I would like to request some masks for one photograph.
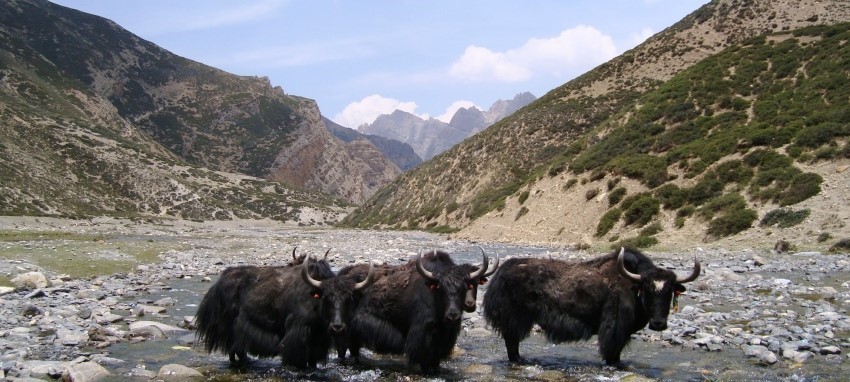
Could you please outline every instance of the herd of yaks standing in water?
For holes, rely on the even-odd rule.
[[[292,252],[292,263],[282,266],[238,266],[226,268],[206,293],[198,307],[195,319],[197,334],[208,352],[219,351],[228,355],[232,364],[244,364],[250,355],[258,357],[281,357],[283,365],[300,368],[313,367],[325,360],[333,347],[341,360],[348,354],[357,363],[363,346],[377,353],[404,354],[410,366],[419,365],[423,373],[438,372],[440,361],[449,357],[461,332],[462,313],[476,310],[477,290],[492,276],[483,300],[483,315],[491,327],[503,337],[510,362],[520,362],[519,343],[529,335],[533,325],[538,324],[551,343],[585,340],[597,334],[600,354],[607,364],[619,364],[621,352],[634,333],[646,327],[658,331],[666,329],[669,311],[676,296],[685,290],[683,284],[696,280],[701,270],[699,261],[695,257],[693,271],[685,277],[655,266],[647,256],[634,249],[622,249],[581,263],[535,258],[512,258],[499,265],[499,259],[491,266],[485,251],[481,248],[481,265],[456,264],[447,252],[434,250],[417,255],[404,265],[354,264],[334,273],[326,259],[315,259]]]

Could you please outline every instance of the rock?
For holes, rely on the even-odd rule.
[[[161,367],[155,378],[167,381],[180,381],[196,379],[203,379],[203,374],[192,368],[177,364],[169,364]]]
[[[489,365],[479,364],[474,364],[465,368],[464,371],[465,374],[472,374],[487,375],[493,373],[493,367]]]
[[[46,288],[48,285],[48,281],[46,277],[40,272],[26,272],[18,275],[12,279],[11,278],[11,282],[16,288],[23,289],[33,289]]]
[[[161,323],[153,321],[137,321],[129,324],[129,329],[131,330],[147,326],[154,326],[160,329],[164,332],[183,332],[188,330],[182,328]]]
[[[133,338],[158,339],[164,339],[168,337],[163,330],[157,326],[153,325],[146,325],[148,326],[143,326],[132,328],[130,330],[127,334],[128,337]]]
[[[53,379],[58,378],[66,368],[68,366],[68,362],[58,361],[26,361],[22,368],[24,372],[31,377],[36,378],[45,378],[45,377]]]
[[[94,362],[81,362],[83,363],[72,364],[68,366],[62,374],[62,380],[65,382],[82,382],[97,381],[110,376],[110,372],[102,366]]]
[[[842,353],[840,348],[836,346],[831,345],[829,346],[825,346],[820,349],[820,354],[825,355],[834,354],[838,354]]]
[[[482,328],[474,328],[465,333],[469,336],[474,337],[487,337],[493,334],[489,330]]]
[[[778,361],[778,357],[771,351],[767,347],[759,345],[745,345],[743,349],[746,356],[752,358],[756,358],[757,362],[761,364],[770,365],[774,364]]]
[[[14,292],[15,288],[6,286],[0,286],[0,296],[1,296]]]

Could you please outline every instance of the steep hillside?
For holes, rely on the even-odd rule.
[[[468,237],[505,238],[601,245],[629,238],[633,244],[692,242],[741,237],[766,216],[804,215],[806,199],[840,200],[846,186],[841,177],[825,176],[840,170],[846,155],[846,102],[846,93],[831,95],[837,85],[847,87],[847,67],[846,44],[846,25],[790,33],[808,25],[826,25],[850,20],[850,3],[833,1],[713,1],[636,48],[553,91],[517,113],[399,178],[346,220],[347,224],[365,226],[422,227],[459,233]],[[838,235],[848,234],[845,216],[816,217]],[[830,232],[812,229],[807,235],[829,237]],[[767,214],[785,205],[789,209]],[[819,133],[826,129],[827,142]],[[545,195],[536,205],[533,198]],[[576,202],[598,200],[597,204]],[[780,235],[791,229],[779,228]]]
[[[88,104],[76,106],[84,111],[84,119],[109,117],[96,123],[107,125],[123,125],[126,130],[145,135],[190,165],[273,180],[336,195],[355,203],[361,202],[375,190],[369,184],[384,184],[397,175],[388,160],[383,162],[389,167],[367,173],[361,171],[366,161],[380,165],[371,158],[360,158],[346,151],[345,145],[326,132],[315,101],[287,94],[279,87],[272,87],[267,78],[236,76],[175,55],[130,33],[108,20],[39,0],[3,1],[0,11],[2,42],[7,62],[16,62],[6,70],[30,69],[31,78],[37,85],[58,86],[52,82],[61,81],[66,98],[85,93]],[[281,158],[296,161],[316,171],[309,176],[294,173]],[[19,91],[23,85],[14,84],[10,91]],[[74,104],[77,100],[71,99],[62,102]],[[306,145],[316,150],[305,150]],[[345,173],[344,177],[332,174]]]

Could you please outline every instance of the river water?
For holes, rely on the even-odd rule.
[[[521,365],[508,364],[503,341],[494,333],[476,334],[462,333],[457,344],[458,350],[452,358],[442,363],[442,371],[436,375],[423,376],[407,368],[403,357],[379,355],[365,351],[362,363],[354,366],[349,361],[341,362],[332,354],[328,362],[315,370],[299,371],[281,367],[279,359],[255,360],[243,369],[231,368],[225,355],[205,353],[201,346],[191,344],[192,333],[163,340],[134,343],[119,343],[107,348],[112,357],[127,360],[127,369],[140,364],[153,371],[166,364],[175,363],[193,367],[203,372],[207,379],[219,381],[266,381],[289,380],[343,381],[406,381],[429,380],[538,381],[636,381],[650,380],[695,381],[717,380],[732,381],[772,381],[776,380],[835,381],[850,380],[850,363],[845,355],[828,359],[818,356],[799,364],[784,360],[772,366],[761,366],[746,358],[739,345],[725,345],[719,352],[673,346],[663,341],[633,340],[623,353],[624,368],[607,367],[597,354],[595,338],[590,341],[555,345],[547,343],[541,334],[536,333],[520,344],[520,352],[527,362]],[[169,279],[165,289],[149,295],[150,301],[169,296],[178,302],[166,316],[156,320],[177,326],[185,317],[194,315],[196,306],[211,283],[195,279]],[[696,292],[694,296],[684,295],[680,302],[682,307],[698,304],[707,312],[727,312],[746,308],[747,301],[717,299],[705,305],[705,297]],[[551,249],[524,246],[496,245],[482,245],[488,253],[498,253],[502,256],[521,254],[542,255]],[[458,250],[451,250],[458,262],[480,263],[480,255],[475,247],[464,243],[456,243]],[[815,276],[819,282],[838,287],[850,279],[849,274]],[[766,274],[762,277],[811,280],[812,274],[792,271]],[[677,321],[675,313],[671,318],[671,324]],[[771,291],[749,291],[764,294]],[[788,309],[803,309],[794,305]],[[844,311],[839,300],[838,309]],[[479,303],[483,294],[479,292]]]

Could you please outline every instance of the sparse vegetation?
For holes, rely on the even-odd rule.
[[[770,211],[760,220],[759,225],[765,227],[776,226],[783,228],[791,227],[801,223],[809,216],[811,211],[809,209],[797,210],[781,208]]]

